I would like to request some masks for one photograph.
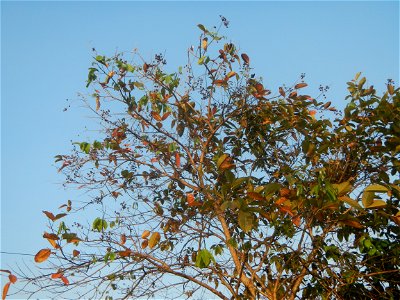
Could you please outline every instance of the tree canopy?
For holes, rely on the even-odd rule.
[[[389,79],[381,96],[359,72],[348,84],[347,105],[342,113],[325,100],[323,88],[315,97],[302,93],[307,84],[302,75],[294,85],[273,88],[264,86],[262,79],[255,74],[250,57],[220,35],[217,29],[210,30],[199,23],[200,35],[198,46],[188,49],[186,65],[171,71],[163,54],[146,61],[137,51],[132,54],[120,53],[109,57],[95,53],[86,81],[92,97],[84,101],[97,117],[103,131],[92,140],[78,141],[69,155],[56,155],[59,171],[65,174],[67,184],[86,191],[89,201],[73,200],[61,205],[58,212],[43,211],[50,223],[43,236],[50,244],[36,254],[35,261],[40,264],[40,275],[17,274],[26,284],[25,291],[49,290],[52,295],[74,295],[78,298],[104,298],[108,299],[201,297],[231,299],[400,299],[400,293],[400,226],[400,89]],[[4,289],[6,293],[16,278],[12,277]]]

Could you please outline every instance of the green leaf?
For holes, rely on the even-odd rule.
[[[199,29],[200,28],[204,33],[205,31],[205,33],[209,31],[206,29],[204,25],[200,24],[197,25]]]
[[[151,236],[150,237],[148,244],[149,248],[152,249],[157,245],[161,238],[160,233],[156,232],[153,232]]]
[[[107,221],[103,219],[99,218],[96,218],[93,222],[92,226],[93,230],[99,231],[100,232],[106,229],[107,229],[108,225]]]
[[[215,259],[212,254],[211,252],[206,249],[201,249],[197,254],[196,259],[195,266],[201,268],[205,268],[209,266],[212,260],[215,264]]]
[[[239,210],[238,218],[238,222],[241,229],[246,233],[252,230],[254,226],[254,215],[248,212],[240,211]]]
[[[243,183],[249,180],[249,177],[241,177],[243,178],[238,178],[234,180],[231,187],[232,189],[236,189],[238,187]]]

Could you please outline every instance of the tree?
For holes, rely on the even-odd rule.
[[[72,154],[55,156],[68,184],[86,190],[91,200],[86,203],[70,201],[60,207],[60,214],[44,211],[50,225],[43,236],[52,246],[39,251],[35,257],[37,263],[48,263],[37,277],[18,275],[40,289],[49,289],[53,294],[74,291],[77,298],[115,298],[200,296],[202,292],[223,299],[398,299],[400,295],[399,253],[400,197],[400,90],[390,79],[382,97],[359,73],[348,85],[349,94],[344,112],[340,113],[320,95],[315,98],[301,93],[306,85],[303,75],[293,86],[270,90],[252,73],[250,57],[218,34],[200,25],[199,47],[188,49],[188,64],[172,73],[166,71],[166,61],[162,54],[147,62],[136,52],[128,61],[122,53],[111,57],[95,54],[93,65],[89,69],[87,87],[93,90],[93,100],[86,101],[104,129],[100,138],[74,143]]]

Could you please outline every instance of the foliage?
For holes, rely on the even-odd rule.
[[[72,154],[56,156],[67,183],[86,190],[91,197],[90,202],[75,206],[70,201],[60,208],[67,212],[55,215],[46,211],[50,232],[44,235],[54,249],[41,249],[35,258],[38,263],[47,260],[49,267],[32,282],[45,282],[48,287],[63,292],[63,285],[75,288],[80,297],[100,298],[157,297],[176,298],[182,293],[189,297],[206,292],[222,299],[294,299],[300,296],[304,299],[395,299],[400,297],[399,253],[400,145],[400,89],[389,80],[386,91],[381,97],[360,73],[348,84],[348,103],[342,115],[326,101],[301,93],[307,84],[301,79],[291,87],[278,87],[275,92],[265,87],[261,79],[252,74],[251,58],[218,34],[199,24],[201,34],[198,48],[188,50],[188,64],[174,72],[167,72],[165,57],[158,55],[151,61],[145,61],[135,52],[129,62],[122,53],[111,57],[96,55],[88,75],[87,86],[93,89],[93,111],[99,118],[105,134],[98,140],[77,142]],[[78,215],[91,207],[97,207],[96,214],[87,222],[79,222]],[[63,218],[73,221],[69,226]]]

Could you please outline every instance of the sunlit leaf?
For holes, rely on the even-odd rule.
[[[47,260],[51,254],[51,250],[47,248],[46,249],[42,249],[35,255],[34,260],[37,263],[41,263]]]
[[[161,238],[161,237],[160,233],[156,232],[153,232],[149,239],[148,245],[150,249],[152,249],[157,245]]]

